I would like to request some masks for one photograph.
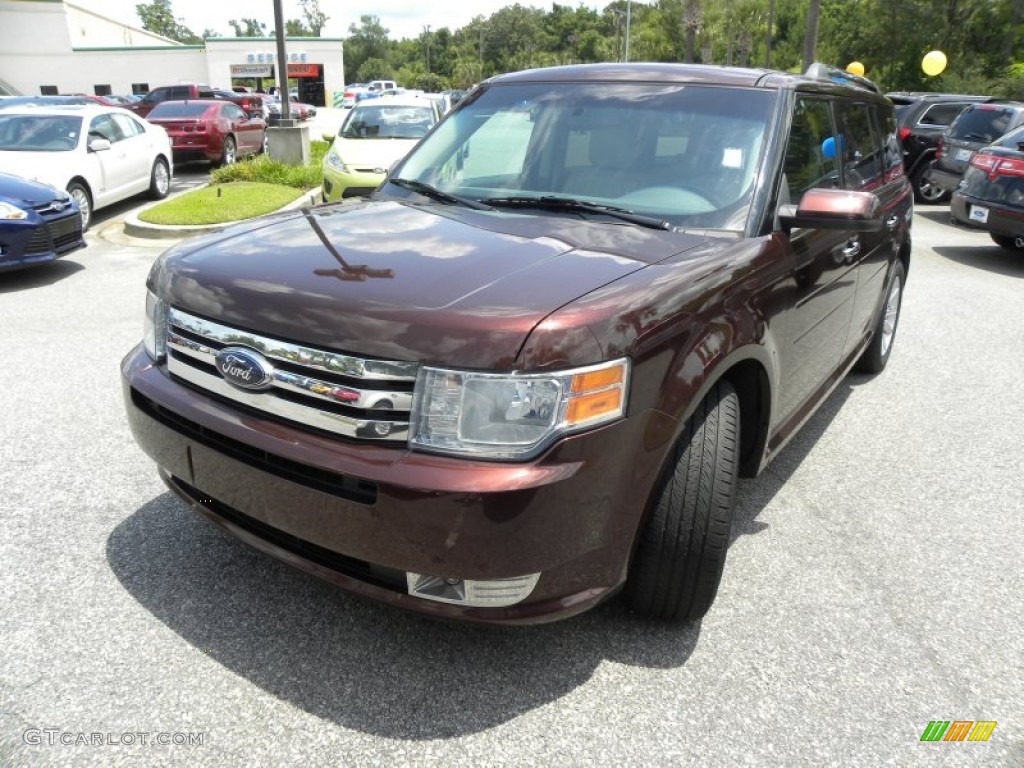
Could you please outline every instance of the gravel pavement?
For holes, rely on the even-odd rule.
[[[896,347],[884,375],[849,377],[761,478],[741,482],[733,541],[717,602],[702,623],[675,628],[638,621],[614,603],[564,623],[527,629],[483,629],[431,621],[360,600],[255,552],[202,520],[168,493],[125,426],[118,365],[142,333],[143,285],[150,264],[165,246],[120,235],[122,208],[98,214],[89,247],[45,268],[0,275],[0,523],[0,765],[588,766],[592,765],[795,766],[1024,766],[1024,449],[1024,257],[996,248],[985,235],[950,228],[944,206],[920,206],[914,224],[915,248]],[[985,743],[921,743],[919,738],[931,720],[994,720],[999,724]]]

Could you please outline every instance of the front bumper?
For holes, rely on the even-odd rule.
[[[950,205],[951,219],[955,225],[989,232],[994,234],[1015,237],[1024,235],[1024,210],[999,203],[994,203],[958,192],[953,195]],[[985,222],[971,217],[972,207],[984,209],[986,213]]]
[[[634,542],[663,455],[641,449],[650,420],[666,418],[653,412],[564,440],[542,457],[527,463],[482,462],[413,452],[400,448],[350,443],[312,433],[219,402],[174,381],[138,347],[122,363],[126,409],[135,440],[157,463],[167,484],[202,514],[246,542],[301,569],[358,594],[429,615],[487,623],[524,624],[552,621],[580,613],[614,594],[624,582]],[[499,609],[443,603],[407,594],[406,573],[472,580],[494,580],[541,573],[537,586],[521,603]]]
[[[53,261],[75,250],[85,247],[80,218],[77,211],[71,216],[63,216],[58,219],[46,221],[34,213],[28,220],[12,221],[4,221],[0,226],[0,272],[28,267]]]
[[[386,179],[386,174],[368,173],[344,173],[336,169],[325,162],[323,166],[324,188],[324,201],[336,201],[344,198],[368,194],[377,188]]]

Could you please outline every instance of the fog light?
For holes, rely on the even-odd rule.
[[[521,602],[533,591],[540,577],[538,573],[504,579],[486,580],[461,580],[457,578],[425,575],[407,572],[408,591],[410,595],[440,602],[476,607],[505,607]]]

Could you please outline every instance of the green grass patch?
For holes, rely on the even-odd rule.
[[[243,181],[225,184],[217,184],[188,192],[144,211],[139,215],[140,220],[153,224],[170,225],[197,225],[225,223],[254,217],[273,212],[299,197],[304,193],[293,186]]]
[[[329,148],[330,144],[324,141],[314,140],[310,142],[310,161],[308,165],[302,166],[291,165],[271,160],[268,155],[255,155],[228,166],[217,168],[211,172],[211,184],[246,181],[251,182],[261,182],[307,189],[319,187],[322,183],[322,161]]]

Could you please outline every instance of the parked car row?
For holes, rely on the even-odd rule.
[[[986,231],[999,246],[1024,253],[1024,103],[976,95],[933,93],[888,93],[896,105],[905,166],[918,202],[938,203],[950,200],[951,222],[956,225]]]

